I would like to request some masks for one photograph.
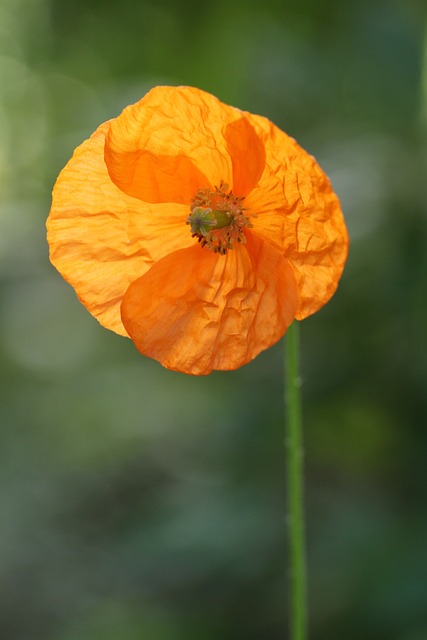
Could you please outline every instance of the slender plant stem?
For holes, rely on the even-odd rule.
[[[286,431],[285,446],[286,456],[289,532],[290,598],[290,640],[307,640],[307,600],[304,514],[303,499],[303,450],[300,381],[298,369],[299,365],[299,326],[295,320],[286,333],[285,348],[285,362],[286,366],[285,381],[285,403]]]

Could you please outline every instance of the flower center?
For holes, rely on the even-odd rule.
[[[226,254],[228,250],[234,247],[235,242],[245,243],[246,239],[243,229],[252,227],[249,217],[244,214],[247,209],[243,207],[244,197],[235,196],[226,183],[221,181],[220,186],[213,191],[208,188],[198,190],[191,203],[191,213],[188,217],[186,223],[190,225],[192,237],[197,237],[202,246],[222,255]]]

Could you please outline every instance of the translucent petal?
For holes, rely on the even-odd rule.
[[[79,298],[91,313],[106,327],[122,335],[127,335],[121,320],[120,305],[124,294],[130,283],[147,271],[153,262],[173,251],[195,243],[185,223],[189,208],[180,205],[149,205],[126,195],[111,182],[104,160],[105,136],[110,124],[105,122],[97,131],[76,150],[73,156],[61,173],[54,187],[52,205],[47,224],[51,261],[67,281],[74,287]]]
[[[247,114],[243,114],[240,118],[228,124],[224,130],[224,135],[228,152],[232,162],[233,177],[232,186],[235,195],[240,196],[247,196],[257,184],[263,173],[265,165],[265,149],[263,143],[248,119]]]
[[[258,353],[272,345],[283,335],[295,316],[297,297],[293,271],[286,260],[268,244],[249,234],[248,242],[222,256],[197,246],[173,253],[153,265],[147,273],[130,285],[122,303],[122,316],[125,327],[140,352],[157,360],[168,368],[190,374],[203,375],[215,369],[223,370],[237,368],[253,359]]]
[[[126,108],[119,117],[112,121],[106,144],[105,156],[111,178],[120,189],[130,195],[151,203],[170,202],[189,204],[199,188],[219,186],[222,180],[234,189],[237,195],[246,195],[256,183],[264,168],[264,147],[245,114],[222,103],[212,95],[192,87],[155,87],[137,103]]]
[[[258,215],[253,221],[255,233],[271,244],[287,258],[294,269],[299,298],[296,318],[302,319],[317,311],[330,299],[337,287],[348,253],[348,236],[339,202],[328,179],[314,159],[292,139],[265,118],[250,115],[251,122],[265,146],[266,158],[265,170],[258,184],[245,200],[250,212]]]

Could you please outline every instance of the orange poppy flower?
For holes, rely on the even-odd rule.
[[[51,262],[74,288],[80,300],[104,327],[131,338],[140,352],[157,360],[167,368],[195,375],[240,367],[279,339],[294,319],[303,319],[321,308],[335,292],[347,256],[348,237],[338,200],[328,179],[312,157],[267,119],[224,104],[208,93],[189,87],[155,87],[137,103],[126,108],[119,117],[103,124],[78,148],[56,181],[47,227]]]

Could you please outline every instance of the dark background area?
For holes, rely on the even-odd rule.
[[[427,81],[426,11],[422,2],[398,1],[279,0],[194,2],[120,0],[0,0],[0,627],[3,640],[279,640],[287,637],[287,558],[285,544],[285,474],[283,456],[283,344],[278,344],[238,371],[194,378],[171,372],[138,354],[131,342],[100,327],[49,263],[45,229],[52,185],[76,146],[98,126],[157,84],[190,84],[214,93],[223,101],[270,118],[311,152],[330,176],[342,203],[351,238],[350,257],[337,294],[322,311],[301,323],[311,640],[426,640],[427,636],[427,363],[427,260],[426,167]]]

